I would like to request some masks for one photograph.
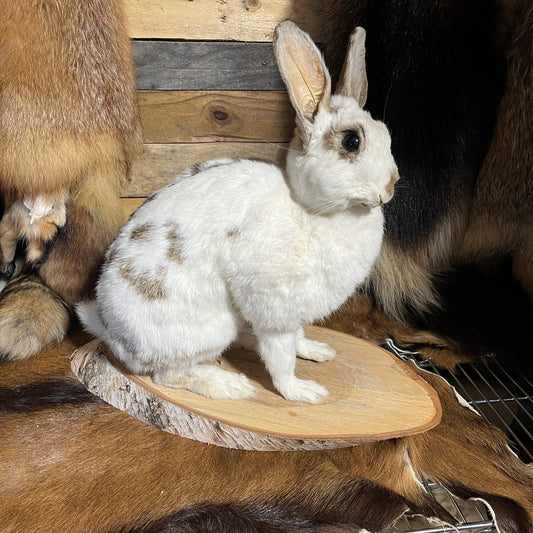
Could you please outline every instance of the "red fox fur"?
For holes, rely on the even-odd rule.
[[[124,220],[119,195],[133,156],[139,149],[141,140],[136,99],[133,62],[120,1],[114,0],[86,0],[79,2],[64,0],[21,0],[4,4],[0,13],[0,190],[5,210],[0,226],[1,268],[9,276],[16,270],[4,294],[0,294],[0,354],[9,359],[23,359],[41,350],[48,342],[61,340],[68,325],[71,305],[90,291],[103,254]],[[37,199],[56,206],[56,213],[63,211],[66,216],[45,217],[40,224],[28,222],[28,207]],[[26,245],[16,258],[17,241]]]

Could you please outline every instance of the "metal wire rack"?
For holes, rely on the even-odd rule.
[[[460,364],[454,373],[439,369],[430,362],[419,360],[418,353],[401,349],[390,338],[384,347],[402,359],[414,359],[419,366],[442,377],[481,415],[504,431],[507,435],[514,452],[526,463],[533,463],[533,366],[526,364],[518,369],[493,356],[474,363]],[[458,520],[459,524],[454,527],[432,523],[430,519],[419,516],[404,516],[395,527],[396,532],[435,533],[461,532],[468,533],[497,533],[496,525],[489,509],[480,501],[469,501],[458,499],[440,485],[429,480],[424,480],[428,492]]]

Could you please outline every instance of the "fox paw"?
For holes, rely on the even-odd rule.
[[[18,241],[24,240],[27,244],[26,253],[26,259],[30,262],[37,262],[42,256],[46,247],[46,243],[53,239],[60,227],[64,226],[66,219],[66,203],[69,197],[65,191],[52,196],[39,195],[35,197],[28,197],[14,202],[4,215],[0,223],[0,247],[4,262],[9,264],[13,261]]]

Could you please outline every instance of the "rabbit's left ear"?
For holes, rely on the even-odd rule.
[[[367,94],[367,82],[365,58],[365,47],[366,31],[361,27],[357,27],[351,35],[348,49],[339,83],[337,87],[336,94],[353,97],[358,101],[360,107],[363,108],[366,102]]]
[[[330,75],[325,65],[322,55],[307,33],[300,30],[292,21],[283,21],[276,27],[274,39],[274,50],[280,72],[288,91],[291,102],[296,111],[298,118],[311,123],[320,105],[329,106],[331,87]]]

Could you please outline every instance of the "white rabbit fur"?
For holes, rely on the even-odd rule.
[[[213,360],[244,332],[243,345],[257,348],[276,388],[286,399],[317,403],[327,395],[327,390],[313,381],[298,380],[294,375],[296,355],[318,361],[331,359],[335,352],[329,346],[304,339],[302,326],[323,318],[343,303],[369,274],[380,249],[383,232],[381,204],[391,199],[398,172],[390,151],[390,137],[384,124],[376,122],[357,103],[365,99],[364,66],[364,31],[359,28],[352,38],[341,94],[330,97],[329,76],[321,55],[309,37],[288,20],[276,28],[275,50],[278,63],[297,114],[297,133],[287,158],[286,171],[267,163],[248,160],[217,160],[194,166],[158,192],[134,213],[108,251],[96,291],[96,300],[78,305],[78,313],[87,330],[100,337],[132,372],[151,375],[156,382],[197,392],[212,398],[241,398],[253,395],[254,388],[246,377],[201,362]],[[359,149],[352,153],[342,149],[343,138],[358,131]]]

